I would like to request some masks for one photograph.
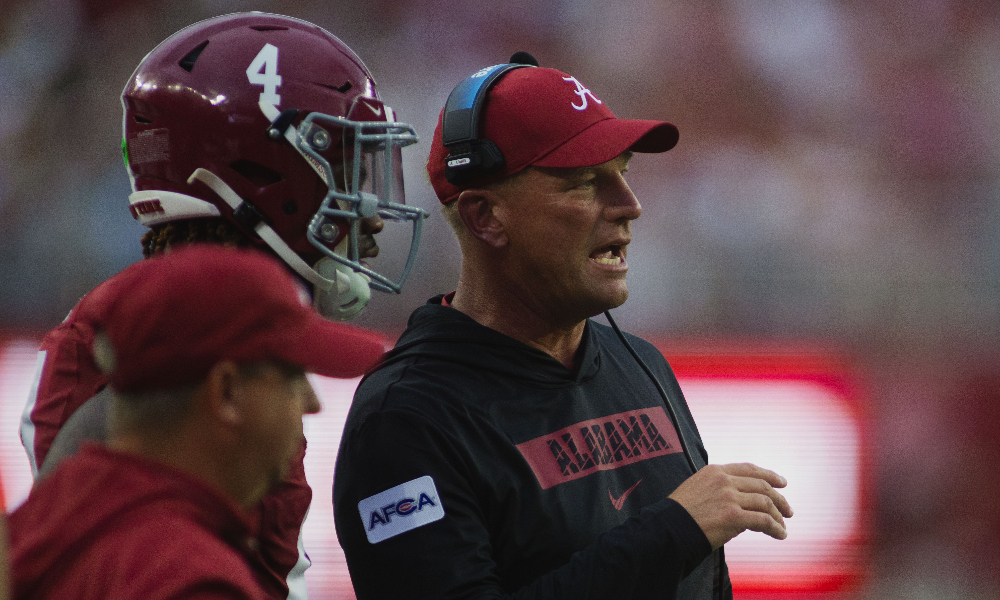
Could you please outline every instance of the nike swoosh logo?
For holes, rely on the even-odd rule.
[[[382,107],[380,106],[377,107],[363,100],[362,99],[362,103],[366,106],[373,111],[376,116],[381,116],[382,112]]]
[[[616,499],[611,493],[610,488],[608,491],[610,500],[615,508],[620,511],[626,498],[634,491],[637,486],[641,483],[642,479],[641,479],[623,493],[620,497]]]

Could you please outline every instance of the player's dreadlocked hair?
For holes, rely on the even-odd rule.
[[[220,217],[205,218],[173,221],[154,226],[144,234],[141,240],[144,258],[148,258],[165,250],[171,246],[199,242],[216,243],[233,247],[248,246],[253,245],[251,239],[234,225]]]

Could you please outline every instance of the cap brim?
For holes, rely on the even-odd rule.
[[[668,151],[676,145],[679,135],[677,128],[673,124],[662,121],[622,119],[613,118],[598,121],[544,156],[532,162],[534,166],[549,167],[580,167],[601,164],[613,159],[626,151],[649,153],[656,153]]]
[[[293,331],[288,331],[288,337],[274,351],[275,358],[300,366],[306,371],[326,376],[340,378],[351,378],[360,376],[380,361],[386,350],[385,341],[378,334],[353,326],[326,320],[314,312]]]

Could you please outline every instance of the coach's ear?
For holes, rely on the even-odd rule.
[[[206,404],[205,409],[220,423],[229,427],[237,427],[243,422],[242,408],[239,403],[239,396],[237,391],[240,375],[239,369],[234,362],[226,360],[216,363],[209,372],[202,386],[202,390],[205,394]]]
[[[462,192],[456,201],[458,213],[466,228],[473,236],[491,247],[499,249],[505,247],[508,243],[508,237],[501,221],[497,218],[494,210],[497,202],[497,195],[495,191],[486,189],[469,189]]]

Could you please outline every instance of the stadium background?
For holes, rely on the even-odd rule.
[[[615,313],[623,328],[657,339],[667,355],[721,357],[706,368],[719,378],[765,356],[834,357],[837,376],[849,380],[861,461],[855,464],[860,533],[849,565],[858,575],[831,593],[792,594],[868,598],[992,598],[1000,594],[1000,466],[1000,215],[1000,5],[993,0],[520,0],[456,3],[438,0],[294,1],[174,0],[4,0],[0,30],[0,441],[0,462],[10,505],[26,492],[25,483],[9,480],[24,460],[13,426],[28,388],[38,341],[90,287],[138,259],[141,230],[126,210],[127,182],[120,156],[120,91],[139,59],[171,32],[202,18],[250,8],[305,18],[327,28],[355,50],[374,73],[385,101],[416,128],[424,143],[405,151],[408,202],[436,212],[437,202],[422,170],[437,113],[454,84],[476,69],[505,60],[515,50],[529,50],[543,63],[575,75],[620,116],[671,120],[682,130],[679,147],[664,156],[636,156],[629,179],[644,208],[630,251],[630,301]],[[453,290],[458,273],[458,246],[441,218],[428,220],[418,262],[402,297],[377,296],[359,323],[396,337],[412,307],[435,293]],[[310,426],[311,449],[331,445],[339,433],[331,422],[351,392],[320,381],[327,404],[326,428]],[[780,418],[766,395],[741,407]],[[314,590],[346,595],[344,584],[315,583]],[[387,253],[403,239],[379,239]]]

